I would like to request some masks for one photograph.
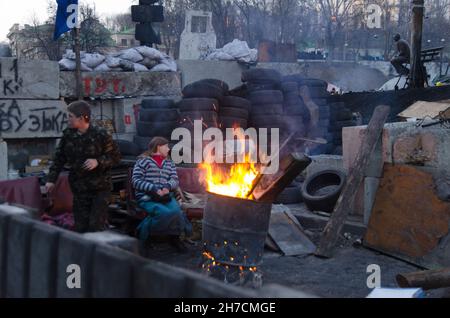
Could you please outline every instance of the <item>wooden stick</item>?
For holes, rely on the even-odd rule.
[[[76,93],[78,100],[82,100],[83,98],[82,82],[81,67],[81,62],[80,41],[80,29],[76,27],[73,29],[74,39],[75,45],[74,46],[76,57],[76,69],[75,73],[76,87]]]
[[[327,257],[331,257],[338,238],[348,214],[354,205],[355,196],[360,185],[363,180],[365,171],[366,171],[377,143],[382,133],[383,128],[390,112],[390,106],[377,106],[364,135],[359,151],[354,164],[350,170],[348,176],[347,181],[333,211],[330,219],[325,228],[319,245],[315,253],[316,256]]]
[[[396,276],[396,280],[399,286],[403,288],[420,287],[426,290],[430,289],[434,289],[446,287],[450,287],[450,268],[443,268],[445,269],[433,270],[422,271],[403,274],[399,274]]]

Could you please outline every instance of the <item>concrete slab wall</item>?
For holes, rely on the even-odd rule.
[[[13,58],[0,58],[0,99],[59,99],[59,66],[57,62],[42,60],[25,60]]]
[[[277,285],[270,285],[259,290],[252,290],[225,284],[219,281],[194,272],[143,258],[133,253],[117,247],[117,239],[112,240],[112,245],[106,244],[104,238],[86,237],[80,234],[68,231],[31,219],[23,208],[22,213],[18,213],[16,208],[0,204],[0,297],[68,297],[72,298],[99,297],[131,297],[162,298],[169,297],[258,298],[296,298],[313,297],[312,295]],[[81,284],[76,286],[78,272]],[[72,282],[76,288],[70,288]],[[37,273],[42,269],[41,276]],[[43,244],[48,240],[48,244]]]

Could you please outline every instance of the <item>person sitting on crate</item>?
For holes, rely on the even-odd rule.
[[[162,137],[154,137],[149,144],[149,150],[143,153],[138,159],[133,169],[132,178],[132,184],[136,193],[136,199],[140,207],[146,211],[149,215],[137,226],[138,238],[148,244],[150,239],[150,235],[169,235],[171,244],[179,251],[183,252],[186,248],[180,239],[180,235],[184,232],[187,236],[191,235],[192,227],[175,198],[175,192],[179,185],[175,164],[168,157],[170,149],[168,140]]]

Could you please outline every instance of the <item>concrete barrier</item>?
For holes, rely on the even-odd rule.
[[[54,298],[56,294],[57,253],[59,237],[65,231],[54,226],[38,222],[34,222],[31,232],[30,257],[28,296],[31,298]]]
[[[79,234],[66,232],[60,236],[58,247],[57,269],[56,273],[57,281],[56,297],[61,298],[84,298],[92,296],[92,267],[93,255],[95,247],[94,243],[88,240],[83,239]],[[71,288],[68,286],[68,282],[75,282],[71,279],[75,277],[70,275],[75,275],[78,270],[80,275],[79,277],[81,283],[80,288]],[[69,267],[73,265],[77,266],[74,269]],[[71,270],[69,274],[67,270]]]
[[[22,216],[13,216],[9,221],[8,226],[8,230],[6,253],[6,289],[5,296],[9,298],[21,298],[28,297],[28,289],[30,254],[30,242],[32,222],[31,219],[25,218]]]
[[[265,289],[258,291],[225,284],[221,282],[198,273],[144,258],[116,246],[107,245],[108,240],[101,240],[51,226],[29,218],[23,209],[0,205],[0,297],[45,297],[74,298],[94,297],[123,298],[127,297],[146,298],[235,298],[272,297],[307,297],[310,295],[280,287]],[[77,270],[71,269],[70,265],[78,265],[80,288],[70,288]],[[10,214],[8,208],[12,208]]]
[[[86,233],[81,235],[83,238],[96,243],[109,245],[123,249],[135,254],[139,254],[139,241],[135,238],[122,234],[110,231],[103,231],[105,232]]]

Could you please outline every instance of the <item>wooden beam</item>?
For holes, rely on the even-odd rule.
[[[332,213],[331,217],[325,228],[319,245],[315,253],[316,256],[327,257],[331,257],[338,238],[348,214],[353,207],[357,191],[364,178],[364,173],[369,165],[373,153],[380,137],[386,121],[390,112],[390,106],[377,106],[367,128],[358,154],[353,165],[349,171],[347,181]]]
[[[420,287],[426,290],[430,289],[434,289],[446,287],[450,287],[450,268],[445,268],[437,270],[432,270],[415,272],[404,274],[399,274],[396,276],[396,280],[399,286],[403,288]]]

